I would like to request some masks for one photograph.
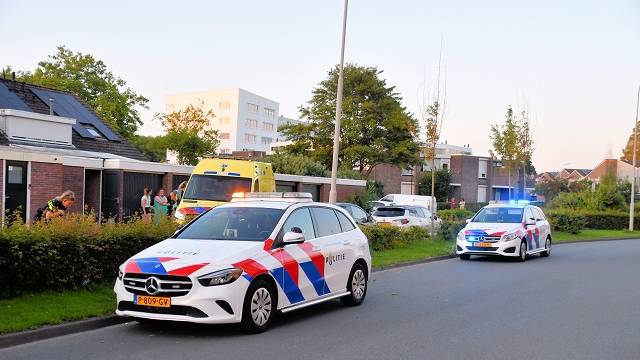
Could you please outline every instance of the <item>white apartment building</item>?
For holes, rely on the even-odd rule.
[[[444,169],[450,169],[451,165],[451,155],[465,155],[472,156],[472,149],[468,146],[461,146],[448,144],[445,142],[443,143],[436,144],[435,166],[437,170]],[[431,171],[431,162],[425,159],[423,162],[422,171]]]
[[[271,143],[276,141],[279,135],[277,130],[279,122],[279,103],[261,96],[239,88],[234,89],[206,91],[172,95],[167,95],[165,100],[167,113],[183,109],[192,104],[204,103],[205,111],[210,109],[214,112],[215,117],[211,124],[211,128],[219,132],[220,143],[218,152],[222,154],[229,154],[233,151],[251,150],[256,151],[269,151]]]

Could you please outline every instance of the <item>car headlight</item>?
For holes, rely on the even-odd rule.
[[[457,236],[457,239],[462,241],[466,240],[464,230],[462,230],[460,231],[459,232]]]
[[[510,233],[510,234],[503,235],[502,238],[503,241],[510,241],[514,240],[518,238],[518,234],[514,233]]]
[[[199,276],[198,280],[202,286],[213,286],[227,284],[231,283],[237,279],[243,274],[243,270],[238,268],[232,268],[228,269],[222,270]]]

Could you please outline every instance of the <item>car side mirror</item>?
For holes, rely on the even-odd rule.
[[[528,219],[527,220],[525,224],[528,225],[536,225],[536,223],[535,219],[530,218]]]
[[[290,244],[299,244],[304,242],[305,240],[304,236],[302,233],[290,231],[285,233],[282,240],[283,244],[287,245]]]
[[[467,224],[471,222],[471,219],[466,219],[465,221]]]

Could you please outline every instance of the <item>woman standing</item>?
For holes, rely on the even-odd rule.
[[[142,211],[142,217],[145,222],[149,223],[154,210],[151,204],[151,190],[148,188],[144,188],[143,192],[143,196],[141,198],[140,204]]]
[[[167,198],[163,189],[159,189],[157,194],[154,199],[154,215],[155,213],[154,222],[159,223],[162,219],[167,217],[169,203]]]

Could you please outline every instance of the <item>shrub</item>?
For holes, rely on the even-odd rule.
[[[555,230],[572,232],[576,233],[575,227],[579,226],[578,232],[581,228],[597,229],[620,230],[628,228],[629,218],[629,214],[622,211],[612,211],[572,210],[552,210],[545,213]],[[634,218],[634,223],[636,227],[640,226],[640,215],[636,214]],[[574,225],[568,225],[571,221],[578,222]]]
[[[125,223],[107,222],[101,226],[92,217],[78,215],[55,219],[47,223],[42,222],[31,225],[14,223],[7,227],[0,229],[0,291],[0,297],[6,297],[22,293],[75,288],[98,282],[115,279],[119,265],[134,254],[166,238],[176,230],[176,224],[167,220],[158,225],[147,224],[140,220],[136,220]]]
[[[568,211],[558,211],[551,213],[547,213],[548,219],[553,229],[559,231],[568,232],[573,234],[577,234],[580,230],[584,228],[586,224],[586,221],[584,217],[574,211]]]
[[[374,201],[378,200],[384,196],[382,184],[378,182],[368,181],[366,187],[366,191],[352,194],[347,198],[347,202],[358,205],[366,211],[369,212],[371,211],[371,206],[370,201]]]
[[[405,246],[412,242],[429,238],[428,230],[415,226],[404,229],[390,225],[374,225],[361,226],[361,228],[369,240],[369,243],[372,250],[377,251],[386,250]]]
[[[455,240],[458,233],[461,229],[465,227],[466,223],[465,221],[452,221],[443,219],[441,225],[438,229],[438,237],[445,240]]]
[[[475,214],[471,211],[466,209],[448,209],[446,210],[439,210],[437,213],[438,216],[444,220],[451,221],[463,221],[471,217]]]

